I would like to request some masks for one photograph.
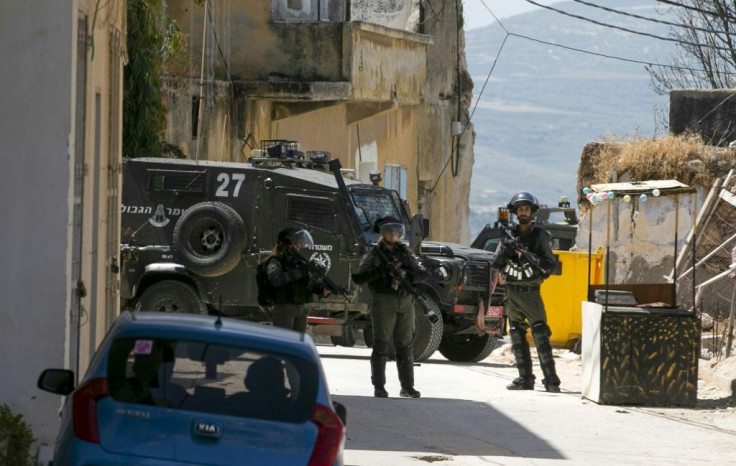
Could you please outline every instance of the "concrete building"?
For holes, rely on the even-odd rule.
[[[189,56],[167,62],[166,99],[170,109],[167,137],[191,158],[237,161],[246,161],[266,140],[281,139],[299,141],[301,150],[324,150],[341,159],[343,167],[354,171],[354,176],[368,183],[370,171],[381,170],[385,186],[396,189],[414,212],[431,219],[431,238],[462,243],[469,243],[468,205],[474,134],[472,125],[466,125],[473,87],[465,67],[461,1],[445,2],[442,8],[431,8],[427,2],[404,0],[390,2],[293,0],[231,0],[224,2],[208,2],[205,9],[190,2],[168,2],[168,12],[188,38]]]
[[[4,349],[0,364],[0,399],[30,424],[40,447],[40,460],[49,459],[58,424],[56,417],[62,398],[36,389],[36,380],[45,367],[63,367],[84,372],[93,352],[118,311],[119,192],[121,155],[122,97],[122,72],[125,54],[125,0],[35,0],[31,2],[0,2],[0,82],[6,94],[0,110],[0,211],[3,220],[0,241],[7,246],[0,270],[0,313],[3,317],[0,336]]]

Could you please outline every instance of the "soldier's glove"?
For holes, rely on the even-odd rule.
[[[325,274],[327,270],[327,266],[323,263],[316,260],[317,259],[312,259],[310,262],[311,266],[312,265],[319,275],[323,275]]]

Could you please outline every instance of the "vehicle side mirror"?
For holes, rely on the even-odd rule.
[[[426,221],[421,214],[415,214],[411,219],[411,233],[409,239],[409,243],[410,249],[416,253],[418,253],[421,243],[422,239],[428,237],[428,232],[425,232],[425,227],[427,231],[429,227],[427,219]]]
[[[61,369],[47,369],[42,372],[37,383],[37,387],[42,390],[65,396],[71,393],[74,389],[74,372],[69,370]]]
[[[342,422],[344,426],[347,426],[347,410],[345,406],[341,403],[337,402],[333,402],[333,406],[335,410],[336,413]]]

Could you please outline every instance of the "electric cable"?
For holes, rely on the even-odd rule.
[[[615,29],[630,33],[649,37],[661,40],[699,47],[731,52],[732,50],[726,47],[705,44],[686,41],[670,37],[666,37],[631,29],[602,22],[589,18],[563,11],[553,7],[541,4],[533,0],[524,0],[528,3],[560,14],[591,23],[604,27]]]
[[[643,16],[611,8],[583,0],[571,0],[577,3],[607,11],[613,13],[625,16],[652,22],[675,27],[679,27],[687,29],[696,30],[708,33],[728,35],[736,35],[736,33],[720,30],[716,30],[704,28],[692,25],[686,25],[679,23]]]
[[[736,16],[731,15],[726,12],[720,13],[715,11],[703,9],[690,5],[685,4],[678,2],[662,0],[656,0],[657,2],[673,6],[679,7],[693,11],[716,17],[724,17],[736,22]]]
[[[461,134],[457,137],[461,138],[464,133],[474,114],[484,90],[495,68],[501,53],[510,34],[507,34],[504,39],[498,51],[495,59],[476,101],[472,111],[468,118],[468,122],[464,125]],[[444,173],[454,154],[451,153],[450,157],[449,157],[431,188],[427,188],[427,192],[433,192],[435,189],[440,179]],[[454,151],[454,144],[453,149]]]

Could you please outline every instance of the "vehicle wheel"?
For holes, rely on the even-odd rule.
[[[363,336],[366,347],[371,348],[372,348],[373,344],[373,332],[372,327],[367,327],[363,329]]]
[[[211,277],[222,275],[232,270],[239,262],[247,240],[245,226],[241,217],[233,208],[218,202],[204,202],[195,205],[184,211],[175,226],[173,234],[173,250],[177,259],[190,270],[200,275]]]
[[[337,346],[353,347],[356,343],[358,335],[358,329],[357,329],[351,325],[344,325],[342,329],[342,335],[337,336],[333,335],[330,337],[333,344]]]
[[[439,350],[442,355],[450,361],[459,362],[478,362],[488,357],[496,347],[499,339],[497,336],[485,335],[480,336],[476,335],[445,335],[442,340],[439,346]]]
[[[414,360],[418,362],[427,360],[438,348],[442,340],[443,328],[443,320],[439,319],[437,322],[433,323],[425,316],[423,308],[417,303],[415,303],[415,330],[413,342],[413,348]],[[441,312],[438,305],[432,297],[428,295],[428,300],[436,313],[441,316]]]
[[[136,305],[135,311],[151,311],[196,314],[207,314],[207,307],[199,298],[195,289],[186,283],[174,280],[164,280],[152,285],[143,292]]]

